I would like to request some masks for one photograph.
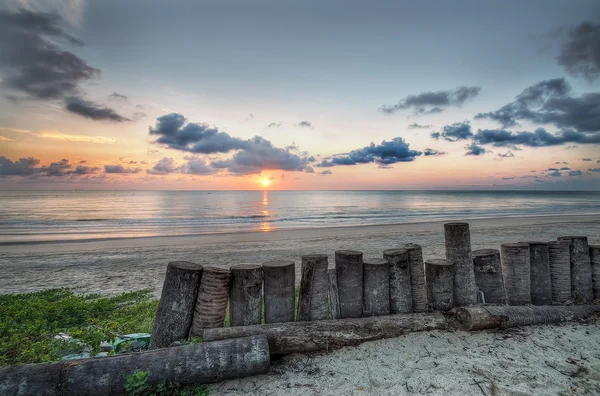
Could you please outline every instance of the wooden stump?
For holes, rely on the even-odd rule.
[[[425,278],[425,272],[421,245],[409,243],[402,247],[407,250],[409,262],[411,286],[412,308],[413,312],[425,312],[428,310],[427,297]]]
[[[327,255],[314,254],[316,255],[306,255],[302,256],[302,274],[299,297],[298,308],[298,321],[321,320],[325,320],[329,318],[329,304],[328,259]]]
[[[335,251],[335,258],[336,272],[340,309],[340,318],[358,318],[362,317],[363,303],[363,252],[347,250]]]
[[[566,236],[557,238],[560,240],[566,240],[570,241],[570,255],[571,277],[571,294],[573,299],[581,301],[589,301],[593,300],[592,271],[589,253],[589,249],[587,237],[583,236]]]
[[[223,327],[229,297],[230,275],[230,270],[216,267],[205,267],[203,271],[194,312],[194,316],[190,334],[193,337],[201,337],[205,328]]]
[[[520,305],[531,304],[530,279],[530,260],[529,245],[521,243],[508,243],[501,245],[501,263],[505,289],[507,304],[512,305]]]
[[[270,323],[293,322],[295,310],[295,266],[294,261],[278,260],[268,261],[263,264],[264,278],[264,294],[265,316],[265,322]]]
[[[455,264],[454,291],[454,301],[456,306],[463,306],[477,303],[477,291],[471,251],[470,232],[468,223],[446,223],[444,226],[446,259]]]
[[[590,245],[590,254],[592,270],[592,277],[594,297],[596,299],[600,299],[600,245]]]
[[[430,310],[447,311],[454,307],[454,278],[455,274],[454,270],[455,264],[449,260],[439,259],[430,259],[425,262],[427,290],[428,302]]]
[[[550,305],[552,302],[552,295],[551,278],[549,264],[549,255],[548,244],[544,242],[522,242],[528,244],[530,249],[530,283],[532,304],[537,305]]]
[[[176,261],[168,263],[162,292],[151,337],[151,348],[160,348],[167,347],[175,341],[187,338],[191,325],[196,302],[199,284],[202,274],[202,266],[191,262],[183,261]]]
[[[570,241],[552,241],[548,243],[549,257],[549,263],[551,279],[552,301],[555,303],[561,304],[571,299],[571,284],[570,261]]]
[[[340,319],[341,315],[340,310],[339,295],[337,286],[337,282],[336,269],[332,268],[333,269],[328,269],[329,289],[329,294],[331,313],[331,319]]]
[[[363,288],[364,292],[363,299],[363,316],[366,317],[370,316],[389,315],[390,313],[389,261],[383,258],[371,258],[363,260],[364,275]]]
[[[482,292],[486,303],[502,304],[506,304],[506,298],[500,260],[500,252],[496,249],[480,249],[472,252],[476,285],[478,289]]]
[[[264,334],[249,337],[181,346],[100,358],[6,367],[0,368],[0,395],[24,395],[47,396],[78,395],[95,396],[132,394],[126,391],[127,377],[138,371],[148,372],[146,384],[153,388],[169,383],[188,386],[212,383],[269,372],[270,364],[268,341]],[[148,392],[143,394],[155,394]]]
[[[389,261],[390,293],[390,310],[391,314],[409,313],[413,312],[412,294],[411,287],[411,273],[408,252],[406,249],[388,249],[383,252],[383,258]]]
[[[242,326],[260,324],[262,313],[262,295],[263,273],[262,266],[257,264],[239,264],[231,267],[230,312],[230,322],[231,326]]]

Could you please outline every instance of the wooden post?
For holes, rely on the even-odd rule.
[[[97,396],[131,394],[126,391],[127,377],[143,370],[148,376],[145,384],[155,389],[161,385],[169,383],[187,386],[218,382],[226,380],[267,373],[270,367],[268,340],[263,334],[249,337],[180,346],[99,358],[5,367],[0,368],[0,395],[25,395],[48,396],[77,395]],[[148,392],[142,394],[155,394]]]
[[[339,295],[337,286],[337,282],[336,269],[332,268],[333,269],[328,269],[329,289],[329,293],[331,313],[331,319],[340,319],[341,315],[340,310]]]
[[[205,328],[223,327],[227,305],[229,297],[230,275],[230,270],[216,267],[205,267],[203,271],[203,275],[201,280],[194,312],[194,316],[190,334],[193,337],[201,337]]]
[[[390,310],[391,314],[409,313],[413,312],[412,294],[411,287],[411,273],[408,252],[406,249],[388,249],[383,252],[383,258],[389,261],[390,279]]]
[[[428,310],[427,295],[425,279],[425,273],[422,250],[421,245],[410,243],[403,246],[403,248],[407,250],[409,262],[411,286],[412,306],[413,312],[425,312]]]
[[[531,304],[530,279],[530,260],[529,245],[521,243],[507,243],[501,245],[501,263],[507,302],[510,305],[520,305]]]
[[[187,338],[191,326],[198,289],[203,267],[201,265],[185,261],[175,261],[168,263],[161,296],[151,337],[151,348],[160,348],[167,347],[173,342]]]
[[[446,259],[455,264],[454,291],[454,297],[455,305],[460,306],[475,304],[477,303],[477,291],[471,251],[470,232],[468,223],[444,223]]]
[[[596,299],[600,299],[600,245],[590,245],[590,254],[592,270],[592,277],[594,297]]]
[[[347,250],[340,250],[335,252],[335,261],[337,282],[340,307],[340,318],[357,318],[362,317],[363,301],[363,252]]]
[[[479,290],[483,293],[486,303],[505,304],[506,300],[502,270],[500,262],[500,252],[496,249],[480,249],[472,252],[476,285]]]
[[[328,296],[329,292],[328,271],[328,259],[327,255],[315,254],[313,255],[306,255],[302,256],[302,264],[301,268],[302,272],[298,306],[298,321],[321,320],[325,320],[329,318],[329,301]]]
[[[364,292],[363,299],[363,317],[371,316],[390,315],[390,302],[389,261],[383,258],[370,258],[363,260],[364,270],[364,275],[363,288]]]
[[[560,240],[566,240],[570,241],[570,255],[571,277],[571,293],[573,299],[581,301],[589,301],[593,300],[592,271],[589,253],[589,249],[587,237],[583,236],[566,236],[557,238]]]
[[[263,263],[264,279],[265,322],[270,323],[293,322],[295,310],[295,265],[293,261],[279,260],[274,260]]]
[[[449,260],[439,259],[430,259],[425,262],[427,287],[428,305],[431,310],[448,311],[454,307],[454,288],[455,264]]]
[[[551,280],[549,264],[549,255],[548,244],[544,242],[531,242],[522,242],[529,245],[530,251],[530,280],[531,302],[535,305],[550,305],[552,302],[552,295]]]
[[[241,264],[230,267],[231,272],[230,307],[230,322],[231,326],[242,326],[260,324],[262,311],[262,295],[263,273],[262,266],[257,264]]]
[[[554,303],[562,304],[571,299],[571,283],[570,260],[570,241],[552,241],[548,243],[549,257],[549,263],[551,279],[552,299]]]

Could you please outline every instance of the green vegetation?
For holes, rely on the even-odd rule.
[[[156,387],[153,387],[148,384],[149,373],[145,371],[138,371],[127,376],[127,381],[124,388],[129,396],[208,396],[209,392],[207,388],[203,386],[198,386],[182,387],[176,383],[163,383]]]

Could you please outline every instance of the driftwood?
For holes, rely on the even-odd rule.
[[[455,264],[447,260],[441,259],[430,259],[425,262],[426,273],[427,291],[429,309],[443,311],[448,311],[454,307],[454,290]]]
[[[600,311],[600,306],[588,305],[580,306],[489,306],[465,307],[457,309],[456,314],[456,318],[461,328],[465,330],[480,330],[496,328],[507,328],[519,326],[547,324],[577,319],[586,318]]]
[[[522,305],[531,303],[530,282],[530,270],[529,245],[521,243],[508,243],[501,245],[501,263],[506,295],[507,304],[512,305]]]
[[[230,320],[231,326],[239,326],[260,324],[262,311],[262,295],[263,273],[262,266],[257,264],[239,264],[231,267],[230,314]]]
[[[390,314],[411,313],[413,308],[411,287],[410,266],[407,249],[390,249],[383,252],[383,257],[389,262],[390,278],[389,286],[390,290]]]
[[[298,321],[319,320],[325,320],[329,318],[329,301],[328,296],[329,292],[328,275],[328,255],[314,254],[312,255],[306,255],[302,256],[302,264],[301,268],[302,272],[298,305]]]
[[[204,339],[210,341],[241,337],[257,334],[266,335],[269,342],[269,348],[271,355],[280,355],[294,353],[303,353],[321,351],[327,351],[346,346],[357,345],[364,342],[380,339],[397,337],[410,332],[433,330],[448,330],[454,328],[454,320],[440,313],[424,313],[420,314],[408,314],[390,315],[320,321],[283,323],[252,326],[211,329],[204,330]]]
[[[422,250],[421,245],[410,243],[402,247],[408,251],[408,255],[410,270],[411,289],[413,312],[426,312],[428,309],[425,278],[425,273]]]
[[[153,387],[168,383],[176,383],[183,386],[210,383],[269,372],[270,364],[268,342],[263,334],[250,337],[152,350],[144,352],[75,361],[66,361],[54,363],[25,365],[0,368],[0,394],[15,396],[35,395],[40,396],[55,396],[78,395],[84,396],[109,395],[127,395],[125,388],[127,376],[139,371],[148,372],[147,384]]]
[[[557,238],[560,240],[570,241],[570,254],[571,276],[571,294],[573,299],[581,301],[590,301],[594,299],[592,283],[592,271],[589,253],[589,249],[587,237],[583,236],[566,236]]]
[[[454,279],[454,303],[458,306],[477,304],[477,291],[471,251],[470,232],[468,223],[446,223],[444,226],[446,259],[455,264],[454,270],[455,274]]]
[[[552,302],[551,278],[549,264],[549,253],[548,244],[544,242],[530,242],[525,242],[529,245],[530,251],[530,284],[531,302],[535,305],[550,305]]]
[[[168,263],[161,296],[151,337],[151,348],[158,348],[166,347],[175,341],[187,338],[191,326],[196,299],[203,268],[201,265],[185,261],[177,261]]]
[[[592,270],[592,276],[594,296],[595,299],[600,299],[600,245],[590,245],[590,255]]]
[[[552,295],[552,302],[561,304],[571,299],[571,291],[570,248],[570,241],[552,241],[548,243],[549,255],[549,263],[551,279]]]
[[[496,249],[480,249],[472,252],[476,284],[477,288],[482,292],[486,303],[494,303],[505,304],[506,300],[502,270],[500,263],[500,252]]]
[[[331,312],[331,319],[340,319],[341,315],[340,310],[339,295],[337,285],[337,277],[335,268],[330,268],[332,269],[328,269],[329,291],[329,295]]]
[[[340,250],[335,252],[335,263],[341,318],[358,318],[362,317],[363,311],[363,252],[344,250]]]
[[[294,322],[295,304],[295,265],[293,261],[279,260],[265,262],[263,265],[264,279],[265,323]]]
[[[364,272],[363,317],[371,316],[390,315],[390,308],[389,265],[388,260],[381,258],[369,258],[363,260]]]
[[[203,273],[196,302],[190,336],[201,336],[204,328],[223,327],[227,305],[229,300],[230,270],[216,267],[205,267]]]

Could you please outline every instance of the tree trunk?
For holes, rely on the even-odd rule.
[[[197,264],[185,261],[176,261],[168,263],[162,292],[151,337],[151,348],[160,348],[169,346],[173,342],[179,340],[186,339],[190,330],[197,297],[198,289],[203,267]]]
[[[390,315],[389,272],[389,263],[387,259],[380,258],[363,259],[364,276],[363,313],[363,317],[385,315]]]
[[[459,308],[456,312],[456,317],[460,325],[463,330],[480,330],[496,328],[506,328],[529,325],[536,325],[553,323],[589,317],[595,313],[600,311],[600,306],[588,305],[581,306],[495,306],[467,307]]]
[[[528,244],[530,249],[530,288],[532,305],[550,305],[552,302],[552,298],[551,279],[549,265],[549,255],[548,244],[544,242],[522,242]]]
[[[410,273],[411,286],[412,308],[412,312],[425,312],[428,310],[426,286],[425,279],[425,272],[421,245],[409,243],[402,247],[407,250],[408,254]]]
[[[530,261],[529,244],[508,243],[501,245],[501,263],[506,295],[507,304],[512,305],[520,305],[531,304],[530,281]]]
[[[477,303],[477,291],[471,251],[470,232],[468,223],[444,223],[446,259],[455,264],[454,270],[455,274],[454,281],[454,302],[456,306],[463,306]]]
[[[336,274],[339,298],[340,310],[340,318],[358,318],[362,317],[363,301],[363,253],[357,251],[341,250],[335,252],[335,256]]]
[[[263,264],[264,278],[265,323],[293,322],[295,311],[295,265],[293,261],[277,260],[272,261],[268,261]]]
[[[231,267],[230,313],[230,322],[231,326],[242,326],[260,324],[262,311],[262,295],[263,273],[262,266],[255,264],[239,264]]]
[[[592,281],[592,271],[589,253],[589,249],[587,237],[583,236],[566,236],[557,238],[560,240],[566,240],[570,241],[570,255],[571,277],[571,294],[573,299],[580,301],[590,301],[594,299]]]
[[[328,259],[327,255],[304,255],[302,258],[302,274],[299,297],[298,308],[298,321],[321,320],[325,320],[329,318],[329,301],[328,296],[329,292],[328,271]]]
[[[427,287],[428,305],[431,310],[448,311],[454,307],[454,290],[455,264],[449,260],[439,259],[430,259],[425,262]]]
[[[551,279],[552,297],[553,302],[556,303],[561,304],[571,299],[571,283],[570,260],[570,241],[552,241],[548,243],[549,255],[549,263]]]
[[[158,349],[150,351],[100,358],[42,364],[35,364],[0,368],[0,394],[5,395],[23,396],[27,395],[48,396],[79,395],[83,396],[126,395],[127,376],[143,370],[148,373],[147,384],[155,388],[161,384],[174,383],[184,386],[211,383],[265,373],[269,371],[270,365],[268,342],[264,334],[251,337]]]
[[[420,314],[406,314],[375,316],[364,318],[355,318],[320,321],[287,323],[215,329],[207,329],[204,334],[204,339],[210,341],[241,337],[257,334],[266,335],[269,341],[270,354],[279,355],[294,353],[304,353],[330,350],[346,346],[358,345],[363,342],[386,338],[391,338],[400,336],[410,332],[433,330],[448,330],[454,328],[454,320],[439,313],[424,313]]]
[[[413,312],[412,294],[411,287],[411,270],[409,261],[408,250],[404,249],[391,249],[383,251],[383,257],[389,262],[390,274],[390,314],[409,313]]]
[[[229,296],[230,276],[230,270],[216,267],[205,267],[198,292],[197,301],[195,307],[194,316],[190,336],[195,337],[201,337],[204,328],[223,327]]]
[[[506,304],[506,299],[502,270],[500,262],[500,252],[496,249],[480,249],[472,252],[476,285],[478,289],[482,292],[486,303]]]
[[[595,299],[600,299],[600,245],[590,245],[590,254],[592,270],[592,277],[594,296]]]
[[[333,268],[328,270],[329,288],[329,292],[331,315],[331,319],[340,319],[341,315],[340,310],[339,295],[337,285],[337,281],[336,270],[337,269]]]

